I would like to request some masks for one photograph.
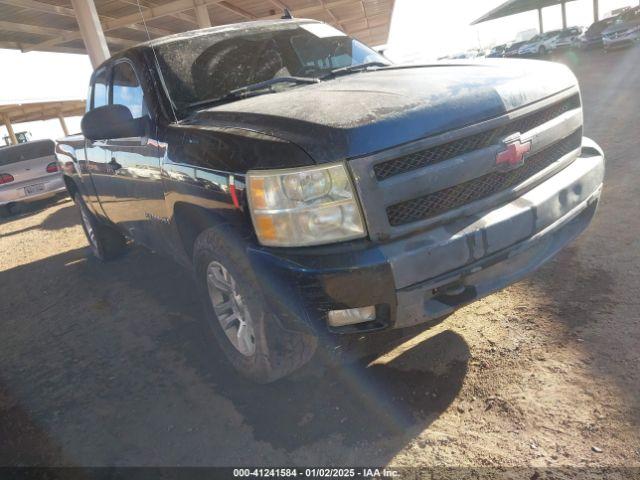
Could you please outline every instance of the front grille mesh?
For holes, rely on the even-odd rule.
[[[487,197],[515,186],[523,182],[551,165],[565,155],[581,146],[582,136],[582,130],[580,129],[574,133],[526,159],[523,166],[508,172],[493,172],[480,177],[428,195],[393,205],[387,208],[387,214],[390,225],[398,226],[413,222],[430,218],[451,210]]]
[[[499,128],[482,132],[454,141],[387,161],[374,166],[375,177],[380,181],[397,175],[441,162],[492,145],[504,137],[517,132],[523,133],[543,124],[568,111],[580,107],[580,96],[576,94],[568,98],[545,108],[519,118]]]

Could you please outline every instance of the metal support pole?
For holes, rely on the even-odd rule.
[[[64,136],[69,136],[69,130],[68,130],[64,116],[61,114],[59,114],[58,117],[61,127],[64,133]]]
[[[543,18],[542,12],[542,8],[539,8],[538,10],[539,28],[539,34],[544,33]]]
[[[19,144],[12,126],[11,119],[6,115],[3,116],[3,121],[7,130],[9,136],[11,141],[12,145],[16,145]]]
[[[95,68],[110,57],[110,53],[107,45],[102,27],[95,7],[94,0],[71,0],[71,1],[85,46],[93,67]]]
[[[566,29],[567,27],[567,20],[566,7],[566,3],[564,2],[561,3],[562,17],[562,21],[563,29]]]
[[[212,26],[208,10],[207,5],[196,5],[194,9],[197,23],[200,28],[207,28]]]
[[[593,6],[594,22],[598,22],[599,20],[599,0],[593,0]]]

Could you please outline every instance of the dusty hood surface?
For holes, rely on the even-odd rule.
[[[200,111],[184,122],[201,125],[234,126],[258,131],[294,142],[306,151],[316,162],[321,163],[365,155],[418,139],[476,123],[505,113],[544,98],[575,85],[575,76],[564,66],[547,62],[516,60],[499,60],[480,64],[440,64],[404,69],[363,72],[308,86],[302,86],[275,94],[268,94],[229,103]]]

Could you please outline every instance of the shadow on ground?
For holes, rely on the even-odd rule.
[[[13,231],[0,237],[5,237],[22,233],[33,230],[43,229],[52,231],[70,227],[79,224],[79,217],[72,200],[66,197],[57,197],[57,198],[35,202],[14,207],[13,213],[11,216],[0,219],[0,224],[7,224],[13,221],[25,218],[27,216],[35,214],[54,205],[69,204],[63,208],[57,209],[50,214],[38,225],[33,225],[19,230]]]
[[[470,352],[463,338],[449,330],[430,337],[384,364],[359,363],[290,378],[265,386],[257,386],[238,377],[226,363],[201,325],[199,304],[188,272],[157,256],[135,248],[121,260],[103,265],[87,257],[87,249],[77,249],[0,273],[3,285],[10,278],[9,305],[0,306],[0,315],[11,334],[5,337],[0,357],[3,394],[0,398],[0,433],[20,440],[18,449],[0,449],[0,464],[51,462],[83,464],[228,464],[235,461],[249,463],[270,448],[279,453],[281,462],[300,448],[337,440],[346,447],[365,448],[368,443],[383,439],[384,450],[370,453],[383,465],[443,412],[455,400],[465,378]],[[46,299],[36,298],[19,286],[36,278],[65,279],[46,287],[55,289]],[[338,449],[339,453],[318,453],[314,460],[337,464],[349,463],[349,449]],[[37,434],[29,434],[32,425],[38,425]],[[15,305],[22,305],[23,311],[13,313]],[[27,451],[34,453],[28,456],[15,456]],[[225,448],[238,452],[234,458]]]

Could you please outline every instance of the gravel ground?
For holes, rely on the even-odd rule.
[[[613,53],[566,57],[582,82],[587,134],[600,143],[608,154],[608,168],[602,204],[590,229],[553,261],[528,279],[465,309],[370,364],[329,371],[318,377],[297,377],[266,386],[254,386],[235,377],[201,331],[198,304],[189,274],[167,260],[136,247],[120,261],[102,265],[91,258],[73,204],[66,200],[10,218],[0,224],[1,339],[0,344],[0,465],[261,465],[527,466],[640,466],[640,299],[640,242],[638,137],[640,66],[640,47]]]

